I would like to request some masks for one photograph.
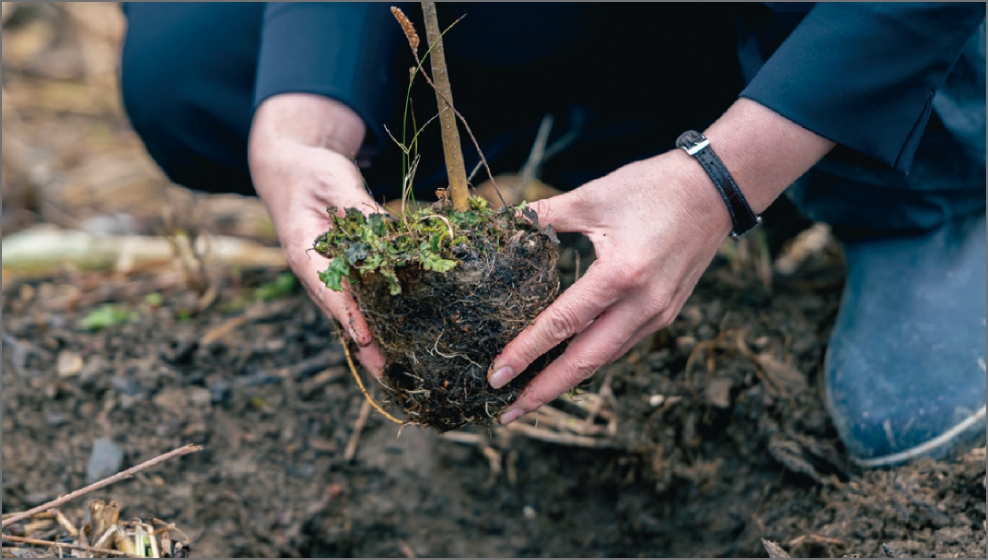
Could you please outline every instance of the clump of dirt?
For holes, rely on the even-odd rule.
[[[468,212],[457,212],[446,199],[399,219],[377,214],[368,218],[351,208],[342,219],[331,209],[334,228],[316,241],[316,250],[333,261],[323,277],[328,287],[340,289],[340,276],[345,275],[371,330],[385,352],[386,364],[383,381],[390,400],[403,408],[411,422],[430,426],[442,433],[469,424],[490,425],[520,393],[527,383],[563,350],[559,348],[545,355],[504,387],[493,389],[487,381],[487,367],[502,349],[556,298],[560,285],[556,263],[558,241],[550,226],[542,230],[533,211],[524,207],[492,212],[483,199],[473,198]]]

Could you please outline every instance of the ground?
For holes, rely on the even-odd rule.
[[[755,260],[726,250],[715,261],[674,323],[601,372],[570,402],[556,403],[557,418],[588,418],[586,402],[600,408],[577,428],[544,424],[527,430],[473,429],[442,435],[415,427],[400,428],[366,409],[331,324],[299,289],[270,290],[281,273],[277,266],[211,268],[212,292],[191,273],[167,276],[160,269],[92,272],[63,267],[36,278],[3,272],[2,512],[20,511],[86,485],[101,460],[125,468],[191,441],[204,451],[174,460],[89,496],[119,501],[126,517],[157,517],[176,524],[194,537],[193,557],[441,556],[765,556],[762,538],[780,543],[792,556],[881,556],[883,543],[899,556],[985,556],[985,448],[941,461],[923,460],[895,469],[862,471],[848,461],[823,406],[819,374],[845,277],[839,243],[825,236],[789,272],[782,267],[767,277]],[[59,38],[35,48],[8,49],[9,32],[44,24],[83,35],[90,9],[109,19],[108,8],[33,7],[14,19],[4,6],[4,236],[39,222],[92,231],[112,220],[118,234],[167,233],[157,201],[200,201],[192,227],[273,244],[254,200],[195,197],[166,182],[140,148],[92,63],[77,76],[69,62],[40,67],[36,57],[58,53]],[[593,256],[580,239],[566,238],[560,266],[569,283],[579,251],[583,269]],[[87,323],[106,302],[123,311],[100,330]],[[120,462],[107,449],[124,451]]]

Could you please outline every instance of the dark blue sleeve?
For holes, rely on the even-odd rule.
[[[361,150],[361,156],[371,155],[380,149],[382,139],[387,138],[383,126],[390,117],[396,93],[395,72],[392,67],[396,48],[405,41],[387,3],[302,3],[268,3],[264,12],[254,99],[255,107],[269,97],[288,92],[317,94],[333,98],[354,110],[366,124],[369,133]]]
[[[954,65],[965,43],[986,17],[985,3],[847,3],[817,3],[767,61],[740,95],[752,99],[810,130],[839,144],[882,162],[899,171],[907,172],[929,118],[934,94]]]

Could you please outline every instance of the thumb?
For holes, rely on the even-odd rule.
[[[539,225],[544,228],[551,225],[556,232],[571,232],[582,231],[585,227],[585,219],[586,213],[582,210],[585,206],[583,193],[578,189],[562,194],[530,203],[529,207],[538,214]]]

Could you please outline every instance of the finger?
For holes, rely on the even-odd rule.
[[[583,231],[587,213],[582,210],[585,206],[586,193],[579,188],[559,195],[530,203],[529,207],[535,211],[539,219],[539,224],[543,227],[551,224],[554,230],[561,232]]]
[[[489,369],[489,381],[494,388],[502,387],[544,353],[583,329],[605,309],[614,303],[617,295],[608,285],[606,268],[592,266],[584,277],[560,295],[558,299],[536,317],[534,324],[524,330],[502,350]]]
[[[601,367],[606,364],[615,351],[625,343],[630,335],[638,329],[641,318],[635,306],[628,304],[619,309],[611,308],[597,319],[592,325],[574,339],[562,356],[557,359],[531,381],[518,399],[501,417],[501,423],[505,424],[525,413],[533,411],[553,400],[591,376]]]
[[[377,341],[372,341],[372,343],[366,346],[358,348],[357,357],[361,364],[377,379],[382,378],[384,369],[386,362],[384,354]]]
[[[318,273],[328,267],[328,261],[324,258],[311,255],[307,252],[302,261],[294,267],[299,271],[302,282],[310,296],[325,313],[339,321],[350,336],[360,347],[366,347],[374,342],[373,336],[355,301],[349,291],[349,286],[345,284],[346,288],[343,292],[336,292],[326,287],[319,279]]]

